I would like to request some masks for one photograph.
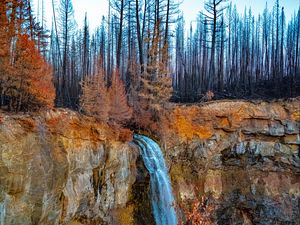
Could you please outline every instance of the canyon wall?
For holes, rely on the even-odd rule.
[[[201,105],[167,105],[156,122],[152,136],[161,146],[164,152],[170,173],[179,221],[185,224],[195,202],[205,196],[205,200],[199,212],[203,218],[213,224],[285,224],[295,225],[300,224],[300,155],[299,151],[300,141],[299,131],[300,123],[300,98],[288,101],[264,102],[225,101],[212,102]],[[140,224],[153,224],[149,196],[149,175],[144,166],[137,148],[131,143],[132,133],[128,130],[101,123],[92,118],[83,116],[67,110],[53,110],[33,115],[13,115],[0,112],[0,225],[58,224],[77,225],[119,224],[123,225]]]
[[[172,108],[163,121],[166,132],[163,132],[162,145],[166,149],[165,153],[169,162],[170,172],[177,204],[180,208],[179,215],[189,214],[193,211],[192,207],[197,199],[203,203],[202,212],[204,218],[207,210],[209,217],[203,219],[221,225],[232,224],[292,224],[300,224],[300,137],[299,133],[300,121],[300,100],[295,99],[288,101],[281,101],[268,103],[264,102],[222,101],[208,103],[203,105],[183,106],[177,106]],[[206,196],[205,201],[201,197]]]
[[[90,118],[80,116],[74,112],[62,110],[57,110],[32,116],[28,115],[11,116],[6,114],[0,114],[0,225],[26,225],[39,224],[43,225],[58,224],[83,225],[94,224],[115,224],[127,217],[131,217],[132,209],[126,207],[129,200],[132,186],[135,182],[136,172],[135,163],[138,155],[136,149],[130,146],[128,142],[131,137],[131,133],[125,130],[109,127]]]

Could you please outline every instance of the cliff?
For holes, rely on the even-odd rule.
[[[169,162],[172,181],[178,204],[181,208],[179,214],[191,212],[195,199],[201,200],[201,196],[207,197],[201,213],[205,216],[205,210],[211,211],[208,220],[217,224],[300,224],[300,140],[299,130],[300,124],[300,100],[295,99],[288,101],[281,101],[269,103],[263,102],[223,101],[208,103],[204,105],[184,106],[177,106],[171,109],[164,120],[165,131],[162,142]]]
[[[130,140],[131,134],[127,130],[114,129],[98,122],[91,118],[81,116],[73,112],[62,110],[56,110],[32,116],[28,115],[16,116],[0,114],[0,225],[9,225],[18,224],[22,225],[37,224],[47,225],[54,224],[114,224],[123,214],[119,209],[124,210],[129,199],[129,195],[136,176],[135,162],[137,157],[137,151],[130,146],[127,141]]]
[[[299,151],[300,141],[300,98],[288,101],[268,102],[222,101],[208,103],[201,105],[169,105],[153,125],[156,140],[160,143],[167,160],[176,201],[176,205],[179,219],[184,223],[188,220],[185,215],[192,211],[193,203],[205,195],[207,200],[200,212],[209,221],[215,224],[300,224],[300,155]],[[33,115],[12,115],[0,112],[0,225],[50,224],[84,225],[109,224],[153,224],[148,194],[149,190],[149,176],[136,147],[131,144],[132,133],[128,130],[102,124],[94,119],[67,110],[55,110]]]

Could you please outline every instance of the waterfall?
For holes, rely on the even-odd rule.
[[[176,214],[174,207],[174,199],[170,182],[170,180],[163,155],[160,148],[158,144],[149,138],[141,135],[134,135],[134,141],[139,147],[145,166],[150,174],[150,196],[153,213],[155,219],[156,225],[177,225],[177,221]]]

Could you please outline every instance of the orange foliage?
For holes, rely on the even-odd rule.
[[[52,82],[52,70],[49,64],[48,65],[36,48],[34,40],[27,35],[28,31],[25,29],[24,2],[22,1],[10,0],[0,0],[0,95],[1,99],[0,104],[1,107],[5,106],[9,110],[19,111],[22,110],[24,111],[33,110],[46,107],[53,107],[55,95],[55,91]]]
[[[6,96],[9,100],[9,110],[13,110],[17,111],[24,110],[34,110],[39,108],[50,107],[50,108],[54,106],[55,92],[52,80],[52,71],[50,65],[46,63],[46,62],[36,49],[34,41],[29,39],[28,35],[17,35],[15,51],[12,58],[4,52],[0,57],[1,64],[0,65],[0,88],[2,96]]]
[[[2,57],[8,54],[8,38],[6,30],[7,30],[8,22],[6,14],[6,0],[0,0],[0,47],[0,57]]]
[[[1,94],[6,91],[6,87],[8,83],[10,78],[11,70],[12,66],[10,65],[9,48],[10,39],[8,35],[8,20],[6,10],[7,12],[7,7],[6,9],[7,4],[6,0],[0,0],[0,88]]]
[[[213,222],[210,217],[214,209],[214,207],[210,205],[207,204],[208,202],[207,198],[203,197],[199,200],[200,199],[197,199],[193,202],[191,211],[187,212],[185,212],[186,220],[187,218],[187,223],[185,224],[198,225],[211,225],[214,223]],[[183,223],[181,222],[180,224],[182,225]]]
[[[46,62],[35,47],[35,42],[29,39],[28,35],[19,35],[16,46],[15,69],[15,85],[17,86],[18,98],[17,102],[19,109],[26,107],[53,107],[54,103],[55,96],[55,92],[54,87],[52,81],[52,70],[49,64],[46,63]]]
[[[103,69],[100,69],[100,72],[94,76],[88,77],[83,81],[82,86],[82,91],[83,93],[80,99],[80,104],[83,111],[87,114],[93,116],[100,119],[105,122],[110,121],[115,122],[118,124],[124,123],[124,121],[129,120],[132,116],[132,110],[128,103],[127,97],[124,85],[117,71],[114,71],[112,75],[112,82],[111,87],[107,90],[104,79],[104,75],[105,73]]]
[[[112,80],[112,84],[109,90],[110,103],[110,107],[109,116],[111,120],[116,122],[118,123],[122,123],[126,120],[127,120],[131,119],[132,115],[132,109],[129,107],[126,93],[124,85],[122,81],[118,72],[114,71]]]
[[[214,94],[210,89],[206,94],[206,98],[209,102],[210,101],[213,99],[214,95]]]
[[[82,83],[82,95],[80,99],[80,104],[83,111],[88,115],[94,116],[98,118],[103,121],[108,121],[109,103],[109,101],[106,86],[105,88],[104,77],[104,72],[105,71],[101,70],[95,75],[90,77],[86,77],[84,81]]]

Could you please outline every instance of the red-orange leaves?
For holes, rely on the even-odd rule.
[[[128,106],[128,102],[124,85],[120,78],[118,71],[114,71],[112,78],[112,84],[109,90],[110,102],[110,108],[109,115],[111,120],[116,122],[121,123],[132,118],[132,109]]]
[[[36,49],[33,41],[29,39],[28,35],[18,35],[16,46],[15,60],[14,65],[15,70],[14,77],[14,81],[15,95],[11,96],[14,100],[14,108],[18,111],[24,109],[28,110],[32,109],[48,107],[53,107],[55,95],[54,87],[52,81],[52,71],[50,65],[46,63],[46,62]]]
[[[215,210],[215,207],[211,204],[209,204],[209,199],[203,196],[201,199],[196,198],[192,204],[192,207],[190,211],[184,211],[186,219],[187,220],[185,224],[198,225],[210,225],[214,224],[211,218],[214,210]],[[181,222],[179,222],[179,225],[183,225],[184,224],[181,220]]]
[[[0,65],[0,75],[1,105],[3,107],[7,106],[7,110],[21,111],[36,110],[36,109],[48,107],[53,107],[55,92],[52,80],[52,71],[50,65],[46,63],[43,58],[36,49],[33,41],[29,39],[28,35],[17,35],[15,40],[14,49],[11,54],[0,57],[2,63]]]
[[[104,71],[101,69],[97,74],[89,77],[86,77],[84,81],[82,83],[82,94],[80,98],[80,101],[81,109],[88,115],[94,116],[101,120],[106,122],[108,121],[109,103],[108,95],[107,90],[105,86],[104,75]]]
[[[114,72],[112,76],[112,85],[108,89],[105,85],[104,76],[105,72],[102,68],[98,74],[92,76],[86,77],[82,84],[82,95],[80,101],[81,109],[87,114],[98,118],[105,122],[109,121],[114,122],[117,124],[121,124],[128,120],[132,117],[132,110],[129,106],[124,85],[120,78],[118,73]]]

